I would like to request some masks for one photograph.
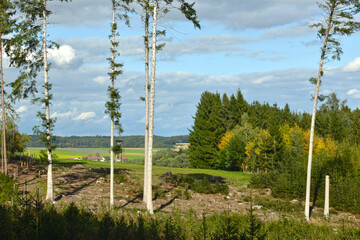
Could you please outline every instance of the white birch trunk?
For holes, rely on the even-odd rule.
[[[111,128],[110,147],[110,206],[113,206],[114,202],[114,154],[113,150],[114,142],[114,120],[112,116],[111,119]],[[113,4],[112,9],[112,58],[113,64],[115,61],[115,45],[114,47],[115,39],[115,30],[113,26],[114,26],[115,22],[115,0],[112,1]],[[111,83],[112,91],[114,88],[114,78],[111,78]],[[114,69],[112,66],[112,73],[114,73]]]
[[[310,199],[311,179],[311,175],[312,155],[313,151],[314,135],[315,124],[317,104],[320,84],[323,71],[323,66],[324,60],[326,53],[327,43],[332,22],[333,13],[334,11],[334,6],[331,10],[328,21],[328,24],[324,41],[318,73],[317,80],[316,89],[314,98],[314,102],[312,116],[311,125],[310,136],[309,151],[308,158],[307,177],[306,188],[305,211],[305,217],[307,221],[310,221]]]
[[[144,38],[145,52],[145,125],[144,158],[144,181],[143,198],[143,202],[147,203],[146,202],[147,200],[147,184],[148,162],[148,155],[149,133],[149,43],[148,39],[149,33],[149,10],[148,3],[146,3],[145,24],[145,34]]]
[[[151,77],[150,98],[150,102],[149,125],[149,139],[148,160],[147,183],[147,202],[146,200],[147,209],[151,215],[153,214],[152,191],[152,164],[153,142],[153,137],[154,117],[155,95],[155,81],[156,59],[156,39],[157,17],[158,1],[154,0],[153,28],[152,33],[153,31],[152,42],[152,54],[151,73]]]
[[[2,102],[2,143],[3,147],[2,152],[2,171],[6,176],[8,173],[7,159],[6,140],[6,118],[5,105],[4,86],[3,73],[3,69],[2,52],[3,54],[2,47],[2,33],[0,29],[0,57],[1,77],[1,90],[2,98],[1,96]]]
[[[48,85],[48,73],[47,52],[47,46],[46,25],[46,13],[44,9],[43,14],[43,52],[44,70],[45,102],[46,125],[46,127],[47,141],[50,142],[50,127],[51,129],[50,122],[49,92]],[[53,202],[54,201],[53,186],[52,164],[52,156],[51,147],[49,146],[47,150],[48,158],[49,164],[48,162],[47,183],[47,191],[46,200]],[[46,0],[43,1],[44,5],[45,10],[46,8]]]
[[[329,175],[326,175],[325,182],[325,193],[324,210],[324,214],[325,218],[329,218],[329,186],[330,182]]]

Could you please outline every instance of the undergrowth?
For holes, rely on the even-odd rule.
[[[105,210],[98,212],[94,212],[86,208],[76,206],[74,203],[58,208],[50,204],[44,204],[38,196],[21,198],[20,204],[8,205],[0,204],[0,239],[72,239],[85,240],[100,239],[123,239],[142,240],[147,239],[156,240],[169,239],[173,240],[182,239],[208,240],[213,239],[228,240],[272,239],[359,239],[360,235],[359,228],[348,226],[343,223],[335,227],[317,224],[311,224],[306,222],[283,218],[277,221],[263,222],[256,216],[255,211],[250,207],[247,214],[243,215],[229,212],[217,213],[208,216],[204,211],[200,219],[195,211],[184,213],[177,211],[170,213],[159,213],[154,215],[138,212],[118,212],[114,210]]]

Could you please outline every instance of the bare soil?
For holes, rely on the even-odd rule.
[[[235,187],[229,185],[229,192],[227,196],[220,194],[200,194],[174,185],[166,181],[162,181],[156,186],[154,186],[154,200],[153,198],[154,211],[168,212],[177,211],[186,212],[191,210],[196,212],[200,217],[204,211],[208,214],[227,211],[246,214],[251,206],[255,209],[255,214],[259,216],[262,220],[276,220],[282,217],[290,217],[299,218],[303,217],[302,208],[303,203],[296,200],[288,201],[283,200],[292,210],[283,211],[270,206],[264,206],[249,199],[278,200],[271,197],[271,189],[256,190],[247,188],[247,186]],[[66,205],[72,202],[96,210],[100,208],[106,208],[109,204],[109,178],[108,169],[88,169],[79,164],[69,167],[55,166],[53,172],[55,205],[58,206]],[[146,207],[142,200],[142,182],[135,176],[125,170],[115,171],[115,175],[123,175],[119,182],[115,177],[114,190],[114,205],[119,209],[126,210],[145,211]],[[46,169],[42,166],[21,167],[19,164],[9,164],[9,171],[12,175],[17,168],[17,181],[21,194],[34,194],[37,188],[40,192],[40,196],[46,196]],[[336,224],[344,220],[349,223],[360,226],[360,217],[353,214],[331,210],[330,221]],[[312,221],[317,222],[325,221],[322,215],[323,208],[314,208],[312,215]]]

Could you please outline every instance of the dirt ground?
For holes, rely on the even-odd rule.
[[[175,211],[179,211],[186,212],[192,210],[196,212],[200,217],[204,211],[208,214],[227,211],[247,214],[251,204],[255,210],[255,214],[263,220],[276,220],[282,217],[302,217],[303,203],[295,200],[286,203],[291,209],[293,205],[294,211],[280,211],[269,206],[263,206],[255,201],[250,201],[250,199],[272,199],[270,189],[258,190],[250,189],[245,186],[237,187],[229,186],[229,192],[227,196],[220,194],[201,194],[175,186],[165,181],[161,181],[153,190],[155,196],[153,200],[154,211],[170,212]],[[109,175],[107,169],[88,169],[79,164],[68,167],[54,167],[53,173],[55,199],[54,204],[58,206],[66,205],[73,202],[81,206],[96,210],[100,208],[106,208],[109,204]],[[114,204],[116,208],[126,210],[145,211],[146,207],[142,200],[142,183],[136,176],[134,177],[125,170],[115,171],[115,176],[123,175],[120,179],[115,178],[114,189]],[[37,188],[40,194],[43,198],[46,194],[46,170],[41,166],[22,167],[18,164],[9,164],[9,173],[12,175],[17,168],[17,183],[22,194],[34,194]],[[344,220],[352,224],[360,225],[360,217],[356,215],[332,210],[331,212],[330,221],[336,223]],[[314,208],[313,213],[312,221],[324,221],[322,214],[323,208]]]

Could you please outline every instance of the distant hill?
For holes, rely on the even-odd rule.
[[[109,148],[110,136],[75,136],[63,137],[57,136],[54,142],[59,148]],[[187,134],[182,136],[176,136],[168,137],[154,136],[154,148],[169,148],[173,147],[177,143],[188,143],[188,138]],[[123,136],[115,138],[123,141],[123,148],[144,148],[144,136]],[[40,136],[36,135],[30,135],[30,143],[25,146],[30,147],[44,147],[44,144],[40,140]]]

